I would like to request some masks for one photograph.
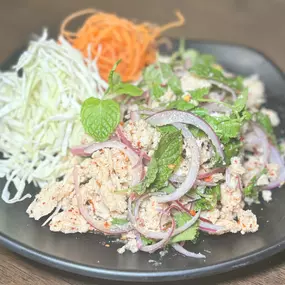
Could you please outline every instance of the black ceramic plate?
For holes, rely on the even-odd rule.
[[[230,234],[217,237],[202,235],[197,245],[188,244],[187,248],[193,251],[207,254],[207,260],[197,260],[184,257],[171,251],[161,259],[159,254],[150,255],[142,252],[135,254],[128,252],[122,255],[118,254],[116,250],[120,245],[114,243],[108,248],[104,246],[105,237],[93,234],[75,235],[68,235],[50,232],[47,227],[41,227],[41,221],[37,222],[28,218],[25,212],[30,200],[11,205],[5,204],[1,199],[0,204],[0,242],[10,249],[33,260],[64,270],[88,276],[119,280],[130,280],[153,281],[174,280],[199,277],[232,270],[258,261],[276,253],[285,248],[285,216],[284,211],[285,191],[284,187],[273,191],[273,199],[270,203],[253,206],[253,210],[257,215],[260,228],[257,233],[244,235],[236,234]],[[206,53],[210,53],[217,57],[218,61],[229,70],[246,76],[257,72],[265,83],[268,96],[268,106],[279,112],[282,122],[280,127],[284,129],[285,119],[285,98],[284,94],[285,88],[285,80],[281,71],[269,60],[263,55],[254,50],[241,46],[230,45],[218,43],[187,41],[188,47],[194,48]],[[1,68],[7,68],[16,61],[19,53],[15,53]],[[2,190],[5,181],[1,179],[0,184]],[[35,194],[36,189],[27,189]],[[158,261],[155,266],[150,260]]]

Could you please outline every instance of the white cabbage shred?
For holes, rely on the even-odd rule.
[[[0,72],[0,150],[3,154],[3,159],[0,160],[0,177],[7,177],[7,182],[2,192],[2,199],[9,204],[31,197],[30,193],[23,196],[25,185],[32,182],[37,186],[42,187],[64,175],[69,167],[67,156],[69,147],[79,144],[83,131],[79,116],[81,103],[90,97],[102,98],[104,88],[108,87],[106,82],[100,78],[96,64],[96,60],[84,59],[79,51],[75,50],[64,38],[59,38],[60,44],[51,39],[47,39],[47,33],[45,30],[42,37],[30,43],[28,50],[23,53],[11,72]],[[12,199],[8,187],[13,182],[17,191]]]

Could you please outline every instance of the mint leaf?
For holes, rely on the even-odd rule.
[[[158,166],[157,161],[153,156],[148,166],[147,172],[142,182],[132,188],[132,191],[142,194],[146,191],[155,180],[157,176],[158,170]]]
[[[177,132],[177,128],[173,127],[175,126],[169,125],[164,125],[166,126],[162,126],[158,127],[159,132],[163,135],[166,134],[174,132]]]
[[[170,109],[174,109],[184,111],[188,111],[194,109],[192,108],[196,108],[194,107],[196,106],[191,103],[185,101],[181,99],[179,100],[177,100],[170,103],[167,108]]]
[[[225,77],[221,71],[215,68],[208,65],[202,64],[195,64],[190,70],[190,72],[200,77],[210,80],[214,80],[224,84],[236,90],[236,91],[240,91],[243,90],[243,79],[240,77],[229,78]]]
[[[204,96],[209,94],[210,89],[208,88],[201,88],[199,89],[195,89],[197,90],[190,91],[191,99],[193,99],[197,101],[202,101],[203,103]]]
[[[206,188],[205,192],[203,193],[199,193],[197,190],[197,194],[201,197],[195,204],[195,210],[211,210],[215,208],[217,204],[217,203],[220,199],[221,196],[220,191],[220,185],[218,185],[210,188]]]
[[[85,100],[82,105],[81,110],[81,121],[83,125],[85,132],[91,136],[97,141],[101,142],[107,140],[112,133],[113,133],[120,121],[120,108],[119,104],[112,100],[103,100],[97,99],[92,97]]]
[[[145,69],[143,73],[143,77],[146,84],[150,90],[150,94],[156,99],[160,97],[165,94],[168,89],[169,86],[173,92],[177,95],[183,94],[181,86],[181,83],[179,79],[174,73],[172,70],[171,66],[165,63],[156,63],[152,65],[151,65],[146,68]]]
[[[233,110],[234,111],[238,113],[245,109],[246,107],[247,102],[248,98],[248,89],[244,89],[241,93],[237,98],[237,99],[234,104],[232,108]]]
[[[175,236],[171,239],[171,243],[177,243],[183,241],[191,241],[195,242],[197,240],[199,233],[198,228],[199,230],[199,224],[197,221],[195,224],[183,232]],[[185,212],[180,212],[173,215],[176,223],[177,228],[182,226],[187,222],[193,218]]]
[[[196,107],[196,108],[191,111],[191,112],[197,116],[204,118],[205,116],[209,115],[209,113],[207,109],[200,107]]]
[[[165,133],[160,140],[158,147],[153,156],[157,161],[158,166],[158,170],[157,175],[155,180],[152,184],[151,187],[155,189],[159,189],[166,186],[168,180],[170,176],[173,172],[175,168],[179,165],[181,159],[183,140],[181,132],[176,130],[175,132]]]
[[[112,218],[111,223],[113,225],[123,225],[128,223],[129,221],[126,219],[116,218]]]
[[[182,58],[185,59],[190,58],[192,66],[199,64],[207,65],[211,65],[216,63],[216,59],[213,55],[207,54],[202,54],[195,50],[191,49],[188,49],[190,50],[187,50],[182,54]]]
[[[269,116],[260,112],[256,113],[256,122],[258,123],[268,136],[270,140],[271,140],[273,144],[277,145],[277,141],[276,137],[274,133],[273,127],[269,118]]]
[[[153,244],[156,242],[154,240],[144,237],[146,236],[141,236],[141,239],[144,246]]]
[[[142,89],[138,87],[128,83],[123,83],[119,74],[115,72],[115,71],[117,67],[121,61],[121,59],[119,59],[115,64],[111,70],[108,77],[108,82],[109,86],[105,93],[105,95],[110,94],[117,95],[121,95],[138,96],[142,95],[143,91]]]

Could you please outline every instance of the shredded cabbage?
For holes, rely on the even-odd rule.
[[[0,73],[0,150],[3,154],[3,159],[0,160],[0,177],[6,177],[7,182],[2,192],[2,199],[9,204],[31,197],[30,193],[23,196],[26,184],[32,182],[37,186],[42,187],[62,176],[70,166],[67,158],[69,154],[68,149],[72,146],[79,144],[84,132],[79,117],[81,102],[90,97],[102,98],[104,89],[108,87],[107,83],[100,78],[96,64],[96,60],[86,59],[63,38],[59,38],[59,43],[49,38],[45,30],[42,37],[30,43],[28,50],[23,53],[12,71]],[[17,191],[14,197],[10,198],[11,194],[8,188],[10,183],[14,183]],[[17,75],[22,71],[22,76]]]

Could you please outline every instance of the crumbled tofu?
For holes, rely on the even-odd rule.
[[[264,174],[260,176],[256,183],[257,186],[261,186],[268,185],[269,182],[268,177],[266,174]]]
[[[262,197],[265,202],[270,202],[272,199],[272,192],[269,190],[263,190],[262,193]]]
[[[214,210],[206,211],[202,211],[201,213],[201,217],[206,219],[210,221],[214,224],[216,223],[220,216],[220,212],[219,209],[212,209]]]
[[[182,90],[185,92],[187,92],[202,88],[206,88],[211,87],[211,83],[208,81],[204,79],[199,78],[189,73],[182,76],[181,81]]]
[[[262,114],[268,115],[268,116],[273,127],[275,127],[279,125],[280,124],[280,120],[278,115],[276,111],[270,109],[264,108],[263,108],[260,110]]]
[[[245,168],[242,166],[241,161],[239,157],[232,157],[231,160],[231,165],[229,166],[229,170],[231,174],[236,175],[243,175],[245,172]]]
[[[169,87],[168,89],[164,95],[159,98],[159,101],[162,103],[169,103],[176,100],[177,98],[177,97]]]
[[[247,106],[250,108],[256,108],[258,107],[265,102],[265,90],[263,82],[259,80],[259,79],[258,75],[254,75],[247,78],[243,81],[244,86],[248,88],[248,97]]]
[[[143,149],[144,150],[151,156],[154,152],[154,151],[157,147],[160,139],[160,133],[153,127],[144,120],[140,120],[136,122],[129,121],[124,128],[124,130],[125,134],[128,140],[131,141],[134,147]]]
[[[78,209],[79,208],[70,208],[69,210],[61,212],[53,217],[50,223],[49,222],[50,229],[51,231],[58,232],[62,232],[66,234],[79,232],[80,233],[84,233],[88,232],[91,228],[90,226],[84,218],[80,213]]]
[[[122,254],[127,250],[131,251],[132,253],[136,253],[139,249],[137,245],[137,243],[136,239],[130,239],[125,245],[118,249],[117,250],[118,253],[121,254]]]
[[[198,146],[200,150],[200,164],[203,164],[207,162],[214,156],[215,152],[211,143],[209,139],[205,137],[196,140]]]
[[[241,227],[241,234],[244,234],[248,232],[252,232],[252,233],[257,231],[259,227],[258,223],[257,225],[257,220],[256,215],[253,214],[251,210],[240,210],[237,214],[238,223]]]

